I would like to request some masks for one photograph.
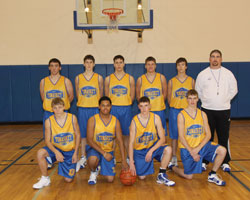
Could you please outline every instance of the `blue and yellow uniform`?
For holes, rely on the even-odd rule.
[[[141,83],[140,96],[146,96],[150,99],[151,109],[152,112],[160,116],[162,123],[162,125],[165,130],[165,135],[167,135],[166,120],[166,116],[165,111],[166,107],[163,94],[162,92],[163,90],[161,80],[161,75],[160,73],[156,73],[154,80],[151,82],[148,80],[146,75],[145,74],[141,76]]]
[[[117,118],[111,114],[111,118],[109,123],[105,125],[99,114],[97,114],[93,116],[94,118],[95,124],[93,140],[103,151],[110,153],[113,157],[111,161],[107,161],[103,156],[102,154],[101,154],[93,148],[88,145],[86,147],[87,159],[91,156],[95,156],[97,157],[99,161],[99,165],[101,166],[101,171],[100,173],[105,176],[115,176],[115,170],[114,155],[113,148],[114,142],[116,135],[116,128]]]
[[[70,102],[68,96],[67,89],[65,83],[65,78],[64,76],[60,76],[60,77],[55,84],[51,81],[49,76],[44,78],[44,96],[43,107],[44,111],[43,118],[43,132],[45,135],[45,130],[44,123],[46,119],[47,119],[54,114],[51,105],[51,103],[54,98],[59,97],[64,101],[65,106],[65,110],[68,110],[70,107]]]
[[[132,119],[132,110],[131,103],[132,105],[130,86],[130,75],[126,73],[121,79],[119,79],[113,74],[110,75],[109,90],[109,96],[112,102],[112,105],[111,114],[117,117],[121,124],[121,127],[123,135],[129,135],[129,129],[130,123]]]
[[[194,148],[198,146],[204,139],[206,134],[204,128],[204,126],[202,112],[200,109],[197,109],[196,114],[194,118],[189,115],[189,114],[185,109],[180,112],[184,119],[184,135],[185,139],[190,147]],[[179,140],[179,146],[181,149],[181,158],[183,163],[184,169],[184,173],[187,174],[201,173],[202,171],[202,160],[204,159],[213,162],[216,156],[216,149],[220,146],[216,144],[209,141],[206,145],[202,146],[204,147],[199,151],[200,159],[198,162],[195,162],[189,152],[183,145]]]
[[[79,87],[78,96],[77,106],[78,108],[78,117],[79,125],[81,136],[82,138],[86,138],[87,123],[88,119],[99,112],[98,109],[98,103],[100,96],[99,82],[98,80],[99,76],[97,73],[93,73],[92,77],[88,80],[86,78],[83,74],[79,74],[78,77],[78,89]]]
[[[154,173],[153,158],[154,158],[160,162],[164,149],[167,145],[164,145],[155,150],[152,155],[152,159],[150,162],[146,162],[145,159],[147,152],[156,144],[158,140],[158,136],[155,124],[155,114],[151,112],[150,113],[147,125],[145,126],[142,125],[139,118],[139,115],[134,116],[132,123],[134,123],[136,127],[135,130],[136,130],[134,144],[134,162],[136,170],[137,175],[142,176],[152,174]]]
[[[171,139],[178,139],[178,138],[177,117],[180,111],[188,106],[186,95],[188,91],[189,90],[193,88],[192,83],[193,83],[193,79],[189,76],[187,76],[187,78],[182,82],[176,77],[174,77],[170,80],[172,84],[170,108],[169,117],[169,134]]]
[[[50,116],[49,118],[51,130],[51,142],[56,149],[60,152],[61,152],[64,157],[64,162],[59,162],[58,167],[58,174],[65,177],[69,178],[73,178],[75,175],[76,163],[72,163],[72,157],[75,151],[75,132],[73,124],[73,115],[67,112],[65,122],[63,126],[60,126],[57,122],[55,115]],[[48,152],[53,164],[56,160],[56,157],[54,153],[48,147],[44,147],[44,149]]]

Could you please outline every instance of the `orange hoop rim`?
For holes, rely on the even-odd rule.
[[[123,9],[117,8],[105,8],[107,9],[103,9],[102,12],[103,14],[109,16],[110,19],[112,20],[116,20],[116,17],[124,13]]]

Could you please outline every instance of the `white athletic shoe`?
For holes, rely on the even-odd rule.
[[[81,157],[81,158],[77,163],[76,168],[76,172],[78,172],[81,168],[85,168],[87,164],[87,161],[86,156],[85,156]]]
[[[98,171],[96,170],[97,171],[92,172],[94,171],[91,171],[90,176],[88,182],[89,185],[95,185],[97,182]]]
[[[222,168],[224,172],[230,172],[231,170],[231,169],[229,165],[230,164],[225,163],[220,167]]]
[[[170,180],[169,178],[168,180],[168,176],[164,173],[158,173],[157,180],[156,182],[159,184],[163,184],[167,186],[174,186],[175,184],[175,182]]]
[[[35,184],[33,186],[34,189],[40,189],[44,187],[49,185],[50,183],[50,178],[48,177],[42,176],[39,181]]]
[[[206,171],[207,169],[207,164],[206,163],[202,163],[202,171]]]
[[[208,182],[211,182],[216,184],[217,185],[221,186],[225,186],[226,184],[225,180],[224,182],[221,178],[219,178],[217,174],[209,174],[208,178]]]

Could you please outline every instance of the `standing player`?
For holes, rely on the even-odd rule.
[[[65,105],[63,100],[59,98],[54,98],[52,101],[52,108],[54,115],[50,116],[45,122],[45,142],[46,146],[39,150],[37,154],[38,162],[42,175],[41,179],[35,184],[33,186],[34,189],[40,189],[50,184],[50,179],[48,175],[46,157],[50,157],[52,159],[52,163],[56,161],[59,161],[58,172],[59,175],[64,176],[64,180],[67,182],[71,182],[75,176],[75,172],[79,146],[80,140],[80,136],[79,127],[77,122],[77,118],[73,115],[69,113],[64,112]]]
[[[135,82],[133,77],[128,74],[124,72],[124,68],[125,64],[124,61],[124,57],[120,55],[118,55],[113,58],[114,64],[115,72],[109,76],[105,78],[105,95],[110,97],[112,104],[111,114],[115,116],[120,121],[124,142],[125,148],[128,154],[129,133],[129,129],[130,123],[132,119],[132,108],[131,106],[133,101],[135,97]]]
[[[214,137],[214,131],[216,130],[217,135],[218,139],[218,143],[223,146],[227,149],[227,153],[224,161],[221,167],[225,171],[230,171],[229,161],[231,160],[229,145],[229,137],[230,119],[230,115],[231,101],[238,92],[237,87],[237,82],[232,72],[222,66],[221,67],[222,59],[222,53],[218,50],[213,50],[210,54],[210,66],[205,69],[199,73],[197,78],[195,87],[198,93],[201,100],[202,105],[201,106],[203,111],[207,114],[212,136],[210,141],[213,141]],[[203,170],[206,170],[206,166],[208,162],[204,160],[203,166]]]
[[[100,113],[93,116],[88,120],[87,129],[87,139],[88,145],[86,146],[86,150],[88,162],[89,168],[90,166],[91,172],[90,177],[88,181],[88,184],[92,185],[96,184],[97,180],[98,171],[97,166],[100,165],[101,169],[100,174],[104,176],[108,182],[113,182],[115,174],[115,168],[113,147],[115,138],[117,140],[120,150],[122,162],[122,168],[124,169],[128,168],[125,158],[124,144],[123,143],[121,130],[119,120],[114,116],[110,114],[111,108],[112,107],[110,98],[106,96],[102,96],[99,101],[99,109]]]
[[[81,135],[81,159],[78,161],[76,171],[78,172],[80,168],[84,168],[86,165],[86,152],[85,147],[86,149],[87,123],[88,119],[99,112],[98,107],[98,102],[99,98],[103,95],[103,77],[93,71],[95,64],[95,60],[93,56],[91,55],[86,55],[83,60],[84,62],[83,66],[84,64],[85,71],[77,76],[76,75],[75,82],[76,94],[78,101],[77,100],[78,114],[78,118]]]
[[[188,179],[192,179],[193,174],[200,173],[202,172],[202,160],[203,158],[212,162],[214,162],[212,169],[208,176],[208,181],[216,184],[223,187],[226,183],[217,176],[216,172],[220,166],[224,159],[226,154],[226,150],[224,147],[209,141],[211,134],[206,114],[204,112],[197,108],[198,94],[195,90],[192,89],[188,91],[187,96],[188,106],[178,114],[178,119],[179,145],[181,149],[181,157],[184,169],[181,169],[175,166],[173,166],[172,170],[182,177]]]
[[[169,186],[174,186],[176,182],[169,180],[166,174],[166,169],[169,162],[171,158],[172,152],[171,147],[165,144],[165,138],[163,129],[160,117],[155,114],[150,112],[151,107],[149,98],[144,96],[140,98],[138,102],[138,106],[140,110],[140,113],[134,117],[131,123],[130,130],[129,154],[130,162],[130,170],[133,175],[138,175],[140,179],[146,178],[146,176],[154,173],[154,168],[153,157],[161,163],[159,171],[157,178],[157,183],[162,184]]]
[[[136,97],[138,102],[141,96],[146,96],[150,99],[151,107],[151,111],[156,114],[160,116],[163,128],[165,129],[165,135],[167,135],[166,122],[166,117],[165,110],[166,108],[165,101],[167,98],[167,82],[166,77],[159,73],[156,73],[156,59],[152,57],[147,57],[145,61],[145,67],[147,71],[146,74],[145,74],[138,78],[136,85]]]
[[[176,60],[177,76],[173,77],[168,83],[168,102],[170,106],[169,119],[169,135],[172,140],[172,148],[173,154],[172,158],[171,163],[170,165],[174,165],[177,166],[177,159],[176,155],[177,149],[178,134],[177,121],[177,116],[178,114],[182,109],[187,107],[187,101],[186,97],[187,91],[194,88],[195,82],[191,77],[186,74],[187,66],[187,60],[181,57]]]

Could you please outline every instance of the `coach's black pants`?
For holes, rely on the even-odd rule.
[[[229,142],[229,138],[230,118],[230,110],[219,110],[221,111],[214,110],[210,110],[203,108],[201,108],[207,115],[210,128],[211,132],[211,137],[210,141],[213,141],[214,139],[214,133],[216,129],[216,131],[219,145],[223,146],[227,149],[227,153],[223,162],[224,163],[228,163],[231,159],[230,155]],[[205,161],[203,162],[207,163],[209,162]]]

